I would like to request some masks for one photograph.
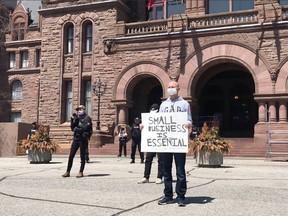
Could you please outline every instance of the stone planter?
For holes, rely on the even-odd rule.
[[[30,162],[31,163],[49,163],[52,159],[52,153],[48,151],[44,152],[37,151],[33,151],[29,150],[28,153],[28,159]]]
[[[223,163],[223,154],[215,151],[209,152],[207,152],[203,150],[202,150],[198,152],[197,151],[196,160],[196,164],[197,162],[198,166],[205,167],[218,167],[222,165]]]

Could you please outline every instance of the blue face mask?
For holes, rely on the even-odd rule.
[[[83,110],[79,110],[78,113],[79,116],[81,116],[85,114],[85,111]]]

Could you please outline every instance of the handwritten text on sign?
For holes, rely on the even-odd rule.
[[[159,152],[182,153],[188,153],[188,129],[184,127],[187,122],[187,112],[176,112],[174,113],[142,113],[141,115],[143,127],[141,138],[141,152]]]

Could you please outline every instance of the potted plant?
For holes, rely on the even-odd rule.
[[[201,133],[196,137],[190,140],[189,145],[189,153],[192,154],[196,155],[196,161],[198,164],[198,166],[221,166],[222,163],[223,165],[223,154],[225,153],[229,153],[233,146],[232,141],[230,140],[224,140],[226,139],[220,137],[219,134],[219,126],[215,126],[209,127],[206,121],[203,125]]]
[[[49,134],[49,126],[40,125],[31,135],[27,137],[27,139],[20,140],[18,144],[26,150],[26,153],[28,150],[28,159],[30,163],[37,162],[47,163],[51,161],[52,157],[52,153],[56,152],[59,148],[59,146],[57,142],[51,140]]]

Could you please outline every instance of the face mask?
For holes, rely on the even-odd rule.
[[[151,110],[150,113],[157,113],[158,110]]]
[[[83,110],[79,110],[78,113],[78,115],[82,116],[83,114],[84,116],[85,111]]]
[[[168,88],[167,91],[170,96],[172,96],[176,94],[177,94],[177,89],[175,88]]]

